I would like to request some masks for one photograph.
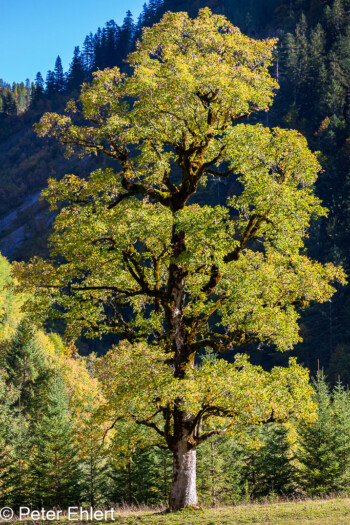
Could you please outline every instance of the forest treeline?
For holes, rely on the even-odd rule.
[[[350,254],[349,180],[350,140],[349,135],[350,87],[350,0],[296,0],[285,2],[281,0],[258,1],[228,0],[195,1],[150,0],[136,21],[128,11],[120,27],[112,20],[94,34],[88,34],[80,48],[75,48],[69,70],[64,72],[59,56],[44,80],[42,73],[38,73],[33,83],[27,82],[10,86],[2,83],[0,87],[0,149],[2,156],[0,179],[0,212],[3,217],[22,203],[23,199],[44,187],[49,176],[59,178],[70,172],[83,176],[95,168],[107,164],[100,158],[93,158],[83,163],[74,158],[64,161],[60,148],[48,140],[44,142],[35,136],[31,127],[45,111],[61,111],[67,99],[77,96],[82,82],[91,80],[93,71],[116,65],[125,70],[125,57],[133,48],[142,28],[157,22],[165,11],[189,11],[190,15],[195,15],[199,8],[208,5],[215,12],[224,14],[246,33],[257,38],[271,36],[279,39],[271,72],[280,85],[273,108],[261,120],[269,124],[298,129],[306,136],[312,149],[320,152],[319,157],[324,171],[317,182],[316,192],[330,211],[327,219],[321,220],[310,229],[309,254],[322,262],[331,261],[342,264],[348,271]],[[296,347],[294,352],[305,365],[314,371],[320,366],[325,368],[329,380],[335,383],[340,375],[345,384],[350,384],[350,336],[349,327],[350,295],[345,287],[331,303],[315,307],[303,315],[301,330],[304,342]],[[10,253],[12,258],[27,259],[32,255],[46,250],[46,236],[49,222],[42,203],[35,213],[30,209],[18,216],[11,227],[3,229],[2,238],[6,237],[14,229],[23,227],[26,232],[22,244]],[[209,185],[205,191],[213,204],[223,204],[227,195],[234,194],[235,184],[224,182]],[[288,362],[288,353],[281,356],[268,347],[257,353],[253,348],[252,360],[267,367]]]
[[[68,346],[55,334],[36,329],[21,310],[24,297],[14,293],[9,262],[0,257],[0,423],[0,504],[17,508],[24,505],[34,508],[65,508],[76,505],[97,507],[127,503],[167,504],[172,473],[171,452],[157,447],[147,446],[149,429],[144,430],[136,437],[124,422],[116,422],[112,430],[103,417],[104,398],[102,386],[112,378],[100,373],[99,363],[105,359],[91,355],[87,358],[80,357],[74,345]],[[198,490],[201,502],[210,505],[226,504],[282,496],[316,496],[350,490],[350,392],[339,383],[331,390],[320,371],[314,383],[318,420],[302,424],[292,420],[285,424],[272,423],[243,429],[233,437],[213,437],[198,449]],[[211,351],[202,357],[202,364],[215,358]]]

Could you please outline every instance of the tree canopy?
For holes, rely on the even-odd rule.
[[[224,18],[204,8],[194,20],[185,13],[167,13],[157,25],[144,29],[141,41],[128,60],[133,72],[128,76],[116,68],[96,72],[92,85],[84,84],[78,103],[69,102],[66,115],[45,114],[36,128],[40,135],[57,137],[70,154],[104,154],[114,160],[115,167],[97,170],[84,179],[70,174],[59,182],[51,180],[44,195],[58,212],[52,237],[52,260],[33,259],[28,265],[17,265],[16,273],[24,288],[34,293],[36,309],[66,318],[70,337],[77,337],[82,331],[92,336],[115,332],[124,342],[106,358],[106,369],[115,377],[105,383],[107,396],[117,418],[123,416],[152,428],[175,454],[171,508],[196,504],[195,479],[187,473],[193,471],[195,446],[214,433],[222,433],[236,424],[259,423],[309,415],[311,411],[307,372],[293,362],[288,369],[276,368],[269,373],[251,366],[244,357],[237,357],[234,365],[220,360],[199,367],[196,354],[208,347],[220,353],[254,342],[267,342],[282,350],[291,349],[300,339],[297,310],[315,301],[328,301],[334,293],[334,281],[345,282],[342,269],[331,264],[321,264],[307,257],[304,245],[311,219],[327,215],[311,188],[321,167],[300,133],[247,122],[252,112],[269,110],[277,84],[268,71],[276,41],[249,39]],[[224,206],[209,206],[199,198],[208,179],[231,178],[237,190]]]

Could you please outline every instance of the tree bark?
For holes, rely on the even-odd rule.
[[[172,412],[173,418],[173,435],[166,435],[169,447],[173,454],[173,474],[169,502],[169,510],[173,511],[188,508],[199,509],[196,487],[196,441],[194,437],[194,416],[181,410],[181,399],[177,399]],[[188,331],[184,319],[183,309],[185,280],[188,272],[184,266],[176,262],[177,258],[186,251],[185,238],[185,231],[176,232],[174,225],[171,242],[174,260],[170,267],[168,286],[168,304],[166,308],[166,312],[169,331],[171,350],[173,354],[174,377],[181,381],[185,376],[187,369],[194,365],[194,356],[188,341]]]
[[[187,436],[183,436],[181,440],[174,446],[173,453],[173,474],[169,505],[170,512],[188,507],[195,509],[199,509],[196,487],[196,446],[188,444]]]

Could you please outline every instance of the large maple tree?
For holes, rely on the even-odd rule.
[[[51,240],[53,257],[46,261],[37,258],[15,270],[23,288],[34,293],[36,310],[51,311],[67,320],[68,331],[73,338],[83,331],[92,336],[115,332],[121,341],[104,359],[99,370],[107,399],[106,417],[147,426],[159,443],[173,451],[174,469],[169,508],[196,507],[196,447],[211,435],[236,430],[245,425],[303,417],[313,411],[307,371],[291,360],[290,366],[267,372],[251,365],[242,354],[232,364],[223,359],[200,361],[195,357],[208,347],[218,354],[258,341],[266,341],[285,351],[299,341],[298,310],[313,301],[328,301],[334,293],[333,281],[345,281],[342,270],[330,264],[323,265],[308,258],[303,247],[311,219],[327,214],[312,189],[321,166],[299,132],[249,123],[248,117],[254,112],[269,110],[277,84],[268,72],[275,40],[254,40],[244,35],[226,19],[203,8],[194,20],[185,13],[166,13],[159,23],[145,30],[135,52],[127,57],[131,74],[122,74],[118,68],[97,71],[91,84],[84,85],[78,102],[69,102],[66,115],[45,114],[37,128],[39,135],[56,137],[72,153],[105,155],[114,160],[114,168],[100,169],[83,178],[68,174],[62,181],[51,180],[44,194],[54,208],[59,207]],[[234,180],[239,191],[223,206],[196,203],[195,196],[205,184],[224,177]]]

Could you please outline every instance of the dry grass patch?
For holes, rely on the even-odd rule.
[[[192,511],[188,510],[169,514],[164,513],[164,509],[160,507],[155,509],[139,506],[118,508],[115,513],[115,521],[104,522],[98,521],[92,523],[105,525],[113,523],[120,525],[243,525],[247,524],[264,525],[272,524],[285,525],[341,525],[350,524],[350,498],[335,498],[326,500],[309,500],[259,504],[259,503],[239,505],[232,507],[221,507],[213,509],[203,509],[203,511]],[[70,522],[64,517],[58,522],[45,522],[57,525],[78,525],[91,523],[86,521],[82,522],[74,521]],[[17,524],[25,522],[13,521]],[[33,525],[33,521],[28,522]]]

